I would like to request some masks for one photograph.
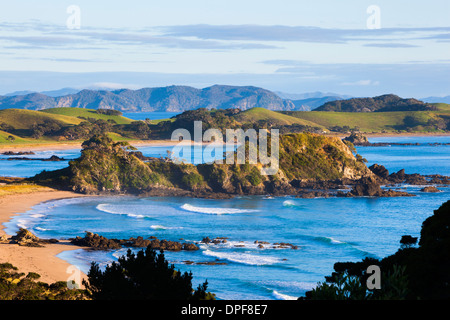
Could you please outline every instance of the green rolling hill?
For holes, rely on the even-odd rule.
[[[295,124],[307,126],[323,128],[324,126],[308,119],[294,116],[290,115],[290,112],[282,112],[273,111],[263,108],[257,107],[242,112],[235,115],[234,117],[237,121],[242,122],[255,122],[263,120],[264,121],[269,121],[275,126],[279,125],[286,126]]]
[[[40,111],[47,114],[56,115],[60,115],[73,117],[77,118],[79,117],[88,118],[92,118],[106,120],[114,120],[118,124],[130,124],[133,120],[127,118],[122,116],[111,115],[101,114],[97,113],[95,109],[75,108],[64,107],[60,108],[51,108]]]
[[[438,110],[432,111],[408,111],[386,112],[340,112],[318,111],[311,112],[291,111],[283,112],[283,114],[298,118],[304,120],[312,122],[329,129],[336,126],[342,127],[347,126],[351,128],[357,127],[363,132],[369,133],[374,132],[392,132],[402,130],[406,130],[408,127],[417,132],[429,131],[429,128],[424,128],[439,121],[450,121],[450,105],[446,104],[435,104]]]
[[[46,113],[39,111],[16,109],[5,109],[0,111],[0,123],[4,123],[13,127],[16,129],[29,129],[35,124],[41,124],[47,121],[55,121],[61,124],[66,126],[71,125],[76,125],[84,121],[75,117],[60,114],[56,114]]]

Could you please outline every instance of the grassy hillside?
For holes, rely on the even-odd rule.
[[[76,125],[82,122],[82,120],[72,116],[57,114],[46,113],[39,111],[28,110],[14,109],[5,109],[0,111],[0,123],[5,123],[12,126],[16,129],[29,129],[35,124],[41,124],[47,121],[56,121],[62,125]]]
[[[429,123],[429,121],[438,120],[445,116],[450,116],[450,108],[449,111],[442,110],[434,111],[421,111],[399,112],[386,112],[368,113],[346,112],[329,112],[325,111],[305,112],[284,112],[288,115],[316,123],[327,128],[331,128],[335,126],[347,126],[351,128],[357,127],[363,132],[391,132],[405,129],[405,124],[410,124],[409,126],[416,131],[428,131],[426,127]],[[446,109],[448,105],[442,107]]]
[[[269,110],[264,108],[256,107],[258,108],[253,108],[240,113],[235,116],[236,120],[240,122],[256,122],[262,120],[267,120],[271,121],[275,125],[290,125],[297,124],[306,126],[319,127],[323,127],[323,126],[308,119],[301,118],[278,112]]]
[[[450,112],[450,104],[442,103],[433,103],[432,105],[436,106],[438,110],[438,112],[441,111],[446,111]]]
[[[3,131],[0,130],[0,144],[11,145],[28,143],[32,142],[28,139],[25,139],[13,134]],[[11,135],[14,139],[12,141],[7,137],[10,137]]]
[[[96,113],[96,110],[92,109],[76,108],[50,108],[52,109],[47,109],[40,111],[47,114],[58,115],[68,116],[78,118],[78,117],[99,119],[106,120],[114,120],[118,124],[130,124],[133,120],[127,118],[122,116],[109,115]]]

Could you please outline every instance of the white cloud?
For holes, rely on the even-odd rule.
[[[347,86],[377,86],[381,83],[379,81],[367,80],[358,80],[360,81],[350,82],[345,82],[340,85]]]

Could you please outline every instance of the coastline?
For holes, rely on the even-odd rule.
[[[0,152],[13,151],[17,152],[34,151],[59,150],[81,149],[81,142],[73,143],[65,143],[55,143],[43,144],[39,143],[33,144],[0,144]],[[181,144],[193,144],[195,141],[186,141],[180,142],[167,139],[165,140],[134,140],[128,141],[133,147],[158,146],[173,146]],[[375,137],[379,138],[386,137],[431,137],[450,136],[450,133],[362,133],[367,137]],[[325,136],[344,138],[348,136],[349,134],[334,133],[336,134],[325,134]],[[209,145],[209,142],[203,142]]]
[[[34,144],[16,144],[18,145],[10,144],[0,144],[0,152],[13,151],[17,152],[34,151],[60,150],[82,149],[81,148],[82,143],[55,143],[43,144],[38,143]],[[179,144],[181,142],[169,140],[141,140],[139,141],[127,141],[133,146],[174,146]],[[187,144],[194,143],[190,141],[185,141],[187,142],[182,142],[182,144],[186,143]]]
[[[39,281],[49,283],[53,283],[59,281],[67,281],[72,274],[66,272],[71,264],[55,256],[64,251],[80,249],[81,247],[72,245],[68,240],[52,244],[46,244],[45,247],[28,247],[11,244],[0,243],[0,263],[8,262],[17,267],[19,272],[27,273],[32,272],[38,273],[41,277]],[[42,191],[30,193],[8,195],[0,196],[0,206],[2,209],[0,213],[0,236],[5,235],[3,223],[8,222],[12,217],[29,210],[34,206],[40,203],[47,201],[87,196],[68,191]],[[81,278],[87,277],[82,273]]]

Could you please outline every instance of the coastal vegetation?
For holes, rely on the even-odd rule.
[[[40,275],[34,272],[30,272],[27,274],[20,272],[16,267],[9,263],[0,263],[0,300],[82,300],[87,299],[87,294],[84,290],[76,289],[69,289],[66,281],[62,281],[49,284],[39,281]]]
[[[316,288],[306,293],[305,297],[299,298],[309,300],[437,300],[448,300],[450,296],[450,276],[448,272],[450,268],[450,201],[446,201],[434,213],[423,222],[419,241],[417,246],[417,238],[406,235],[401,238],[399,250],[394,254],[381,259],[367,258],[359,262],[339,262],[334,265],[335,272],[330,276],[325,277],[326,281],[318,284]],[[381,271],[381,289],[367,290],[366,283],[370,275],[367,270],[370,265],[379,266]]]
[[[145,158],[126,142],[115,142],[106,135],[96,135],[83,143],[81,157],[69,162],[69,167],[59,170],[49,172],[45,171],[28,180],[34,183],[55,187],[55,186],[88,194],[105,193],[133,193],[144,194],[149,192],[164,191],[187,193],[199,195],[219,196],[223,195],[280,193],[295,194],[300,191],[292,186],[292,181],[320,181],[340,179],[359,179],[373,174],[365,165],[363,161],[355,157],[347,144],[335,137],[327,137],[311,133],[284,134],[280,136],[279,169],[275,175],[261,175],[262,163],[250,164],[247,159],[245,164],[206,163],[195,165],[187,163],[175,163],[169,159]]]
[[[83,282],[90,296],[96,300],[215,300],[214,294],[207,292],[208,282],[206,281],[198,286],[194,291],[192,287],[192,273],[176,271],[174,265],[169,263],[165,258],[163,252],[158,253],[148,246],[145,250],[141,250],[134,254],[129,249],[126,255],[119,257],[117,262],[112,262],[102,271],[97,263],[93,262],[87,275],[89,280]]]
[[[208,285],[207,281],[199,285],[195,291],[192,287],[193,276],[191,272],[182,273],[176,270],[174,265],[167,262],[162,251],[158,254],[149,247],[134,254],[129,250],[126,255],[119,257],[117,262],[110,263],[103,272],[97,263],[92,262],[87,279],[83,280],[84,289],[77,288],[77,284],[73,283],[70,287],[67,281],[60,281],[50,284],[39,281],[40,275],[34,272],[26,274],[19,272],[18,268],[9,263],[0,263],[0,300],[140,300],[215,300],[215,295],[207,290]]]
[[[405,111],[430,111],[437,110],[437,107],[431,104],[420,101],[416,99],[403,99],[396,95],[391,94],[381,95],[382,96],[363,98],[354,98],[343,100],[330,101],[315,109],[314,111],[352,112],[382,112]]]

